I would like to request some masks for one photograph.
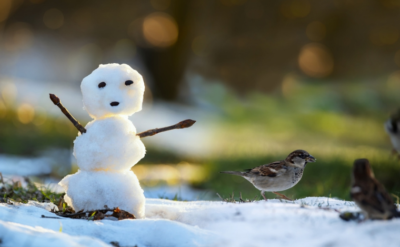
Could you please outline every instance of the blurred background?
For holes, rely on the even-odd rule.
[[[242,178],[218,173],[224,170],[240,170],[283,159],[294,149],[305,149],[317,158],[317,162],[308,165],[302,180],[296,187],[284,192],[288,197],[327,196],[348,199],[352,163],[357,158],[369,158],[377,177],[393,195],[400,195],[400,161],[391,152],[392,147],[382,124],[400,105],[400,0],[289,0],[273,1],[251,0],[195,0],[191,1],[169,0],[0,0],[0,172],[11,180],[25,175],[48,186],[54,186],[63,176],[78,171],[71,149],[78,131],[49,99],[49,92],[58,95],[66,108],[84,125],[91,120],[83,108],[79,82],[102,63],[126,63],[143,74],[146,85],[144,109],[131,117],[138,131],[170,125],[188,118],[198,120],[190,129],[172,131],[143,139],[147,149],[146,157],[133,168],[140,180],[148,197],[171,198],[180,200],[215,199],[216,192],[225,197],[242,192],[243,198],[260,198],[259,191]]]

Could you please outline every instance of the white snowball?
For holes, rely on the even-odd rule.
[[[87,132],[77,137],[74,142],[74,154],[77,160],[77,164],[81,170],[92,170],[96,171],[101,170],[110,170],[127,171],[145,156],[145,146],[136,134],[136,129],[130,120],[123,116],[115,116],[111,117],[92,121],[86,125]]]
[[[142,109],[142,104],[145,87],[142,76],[128,65],[124,64],[114,64],[101,65],[89,75],[82,80],[81,87],[83,98],[83,103],[87,112],[93,119],[117,115],[124,115],[129,116]],[[133,83],[129,85],[125,85],[127,81],[132,81]],[[113,106],[111,103],[118,104]]]
[[[73,207],[75,211],[104,209],[104,205],[106,205],[110,208],[118,207],[135,215],[136,218],[145,218],[145,198],[141,187],[136,176],[132,171],[120,172],[105,172],[101,171],[97,172],[79,171],[75,174],[66,176],[66,177],[58,183],[66,190],[65,200],[67,204]]]

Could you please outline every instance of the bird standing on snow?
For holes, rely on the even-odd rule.
[[[253,184],[257,189],[261,191],[261,194],[265,200],[267,200],[264,194],[265,191],[271,192],[285,199],[292,200],[284,195],[277,192],[286,190],[296,185],[301,180],[305,167],[308,162],[314,162],[317,160],[307,152],[303,150],[296,150],[289,154],[285,160],[279,161],[249,169],[242,172],[236,171],[223,171],[223,173],[231,174],[241,176]]]
[[[397,207],[394,203],[392,198],[382,185],[374,176],[373,172],[367,159],[359,159],[354,162],[353,171],[353,183],[350,194],[355,203],[360,207],[364,214],[366,219],[370,218],[373,219],[390,219],[394,217],[400,217],[400,213],[397,211]]]
[[[395,154],[397,152],[398,157],[400,158],[400,110],[398,110],[398,112],[392,115],[389,120],[386,121],[384,127],[385,125],[385,129],[389,136],[391,140]]]

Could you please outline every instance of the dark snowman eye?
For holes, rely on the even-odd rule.
[[[104,88],[106,85],[106,83],[104,82],[102,82],[98,84],[99,89],[100,88]]]
[[[126,82],[125,80],[125,85],[128,86],[133,84],[134,82],[131,80],[127,80]]]

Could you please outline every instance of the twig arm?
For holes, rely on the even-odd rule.
[[[152,129],[136,134],[141,138],[143,138],[148,136],[152,136],[159,133],[175,129],[181,129],[191,127],[196,121],[189,119],[180,122],[174,125],[169,126],[161,128]],[[74,118],[62,104],[60,100],[56,95],[52,94],[50,94],[50,98],[52,102],[60,108],[60,109],[64,114],[82,134],[86,133],[86,129]]]
[[[174,125],[168,126],[167,127],[151,129],[137,134],[140,138],[143,138],[148,136],[152,136],[159,133],[175,129],[181,129],[191,127],[196,121],[189,119],[185,120],[184,120]]]
[[[81,133],[81,134],[86,133],[86,129],[74,118],[62,104],[59,98],[54,94],[50,94],[50,98],[52,102],[60,108],[60,109],[64,114],[74,125]]]

